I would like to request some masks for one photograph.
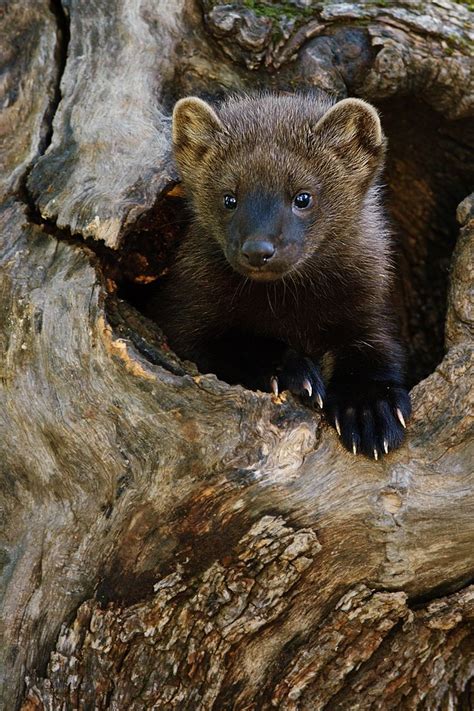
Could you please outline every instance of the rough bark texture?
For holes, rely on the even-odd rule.
[[[245,3],[120,1],[44,3],[15,0],[2,9],[6,40],[0,123],[4,166],[0,212],[1,484],[0,491],[1,709],[47,709],[471,709],[474,668],[474,480],[473,461],[474,199],[467,196],[472,175],[472,64],[468,7],[442,0],[430,3]],[[400,296],[404,332],[410,341],[413,382],[414,412],[405,446],[377,463],[347,454],[321,418],[285,394],[279,398],[226,385],[171,354],[160,331],[137,310],[185,232],[186,218],[169,155],[169,113],[174,100],[189,92],[219,97],[225,90],[269,87],[286,90],[313,86],[369,98],[381,108],[391,148],[387,172],[388,198],[400,246]]]

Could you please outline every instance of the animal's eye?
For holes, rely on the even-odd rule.
[[[294,197],[293,201],[293,205],[299,210],[304,210],[312,205],[313,199],[310,193],[306,192],[300,192]]]
[[[237,204],[237,199],[234,195],[226,194],[223,199],[223,202],[226,209],[232,210],[236,208]]]

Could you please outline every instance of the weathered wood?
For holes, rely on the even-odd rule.
[[[176,60],[176,46],[184,30],[182,16],[185,3],[150,3],[122,0],[118,4],[65,2],[70,20],[70,40],[66,67],[61,79],[61,102],[53,122],[53,138],[47,152],[34,167],[28,182],[43,216],[54,219],[58,226],[103,240],[107,245],[116,246],[119,234],[154,202],[158,193],[172,181],[169,172],[169,121],[163,110],[165,86],[172,78]]]
[[[434,298],[444,287],[436,262],[449,259],[455,206],[465,197],[469,173],[467,123],[447,119],[467,117],[473,93],[466,80],[469,60],[467,9],[446,0],[426,4],[332,3],[299,11],[295,3],[280,4],[269,19],[250,7],[178,2],[64,3],[71,34],[50,144],[47,132],[60,56],[52,50],[65,27],[53,27],[51,11],[39,4],[27,12],[20,0],[14,5],[27,24],[42,47],[27,63],[21,51],[7,72],[10,96],[26,75],[23,102],[33,108],[20,133],[7,137],[7,196],[0,213],[1,452],[0,459],[1,707],[6,709],[171,708],[187,709],[448,708],[467,700],[474,671],[473,631],[474,457],[472,410],[474,201],[471,195],[457,209],[462,228],[452,263],[446,321],[446,354],[437,368],[413,389],[414,412],[406,445],[378,463],[348,455],[321,418],[285,394],[277,399],[200,374],[169,351],[158,328],[117,297],[117,286],[139,303],[137,285],[155,279],[166,261],[162,248],[181,236],[172,223],[183,220],[179,198],[163,197],[177,179],[169,158],[169,109],[177,96],[197,90],[219,96],[227,88],[315,86],[364,95],[381,103],[395,150],[388,169],[393,213],[401,228],[405,329],[419,338],[412,352],[433,367],[425,352],[440,345],[421,324],[428,318],[437,327],[445,307]],[[412,132],[397,123],[397,106],[409,110],[404,94],[423,89],[423,98],[445,115]],[[407,136],[428,141],[422,160],[396,148]],[[262,45],[254,24],[271,29]],[[428,304],[427,314],[411,315],[418,303]],[[35,83],[46,55],[49,61],[41,83]],[[27,190],[18,190],[33,161]],[[424,160],[431,146],[438,160]],[[452,165],[458,172],[446,188]]]
[[[60,67],[57,55],[60,39],[54,16],[50,13],[48,0],[39,0],[31,7],[21,0],[15,0],[0,5],[0,17],[2,21],[2,43],[1,47],[2,67],[0,126],[0,200],[18,189],[26,170],[41,153],[47,141],[52,117],[56,104],[56,88]]]
[[[324,82],[322,88],[334,88],[327,84],[327,68],[331,63],[341,65],[339,34],[347,36],[348,27],[364,27],[373,51],[361,81],[358,89],[366,98],[379,99],[403,93],[419,94],[437,110],[454,119],[472,114],[474,100],[471,53],[473,37],[472,16],[467,7],[444,0],[424,3],[364,0],[357,3],[301,3],[289,1],[273,7],[271,3],[244,2],[236,6],[209,0],[204,0],[206,24],[227,55],[252,70],[263,64],[268,67],[279,68],[288,61],[296,58],[298,51],[302,49],[303,65],[305,55],[311,55],[313,48],[322,43],[318,40],[307,41],[316,36],[325,35],[325,51],[314,57],[313,62],[327,65],[319,78]],[[354,72],[362,57],[353,42],[350,73]],[[346,85],[354,83],[354,76],[347,82],[347,73],[343,80]],[[327,36],[337,41],[328,43]]]
[[[267,657],[268,632],[283,613],[291,616],[291,608],[297,603],[296,584],[317,557],[318,545],[312,529],[295,531],[273,517],[267,517],[250,529],[224,564],[214,563],[191,594],[178,571],[158,583],[153,601],[126,609],[114,605],[105,610],[90,601],[81,606],[74,626],[61,632],[56,650],[51,657],[46,680],[32,686],[24,708],[59,708],[65,699],[72,709],[81,703],[92,708],[199,708],[280,709],[355,708],[388,709],[415,708],[422,702],[425,708],[440,708],[444,699],[456,701],[474,667],[474,587],[412,612],[403,593],[374,592],[360,585],[334,600],[330,614],[322,616],[310,630],[291,629],[295,621],[285,620],[285,634],[295,633],[280,653]],[[149,676],[142,675],[143,665],[149,668]]]

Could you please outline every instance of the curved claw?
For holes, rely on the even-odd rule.
[[[277,397],[279,394],[278,378],[276,376],[272,376],[270,380],[270,383],[273,394]]]
[[[398,407],[396,410],[396,414],[400,422],[404,429],[406,429],[406,423],[402,413],[400,409]]]
[[[313,391],[312,386],[309,380],[307,379],[306,378],[303,382],[303,391],[304,389],[307,393],[309,398],[311,398]]]
[[[317,399],[318,404],[321,410],[323,409],[323,400],[320,394],[318,394],[316,399]]]
[[[400,446],[403,441],[408,420],[411,411],[409,393],[400,385],[376,381],[360,382],[333,381],[329,385],[328,391],[324,403],[328,420],[336,430],[347,450],[355,455],[362,454],[378,463]],[[316,400],[316,389],[312,399]]]

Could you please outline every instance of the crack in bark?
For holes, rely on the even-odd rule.
[[[41,215],[38,207],[28,187],[28,180],[32,170],[38,161],[46,152],[51,144],[54,131],[53,123],[62,98],[61,83],[66,66],[70,36],[70,22],[60,0],[50,0],[50,11],[56,21],[56,44],[54,52],[54,60],[57,69],[57,73],[53,98],[46,109],[43,119],[43,123],[48,126],[48,130],[38,144],[38,152],[36,157],[25,170],[19,182],[17,193],[18,199],[26,205],[28,222],[41,226],[46,224]]]
[[[343,687],[332,695],[321,709],[321,711],[333,711],[338,707],[334,704],[337,703],[337,699],[342,697],[348,685],[350,686],[352,683],[363,670],[377,663],[377,660],[382,660],[388,646],[390,645],[391,641],[395,639],[402,629],[406,621],[406,618],[400,618],[387,632],[377,647],[372,653],[370,657],[354,667],[345,675]]]
[[[52,140],[54,130],[53,125],[54,119],[59,105],[62,98],[61,85],[62,78],[66,67],[70,37],[70,21],[60,0],[50,0],[50,10],[56,19],[57,33],[57,39],[55,51],[55,60],[57,64],[58,73],[54,97],[49,109],[50,115],[48,119],[50,126],[49,130],[44,139],[44,144],[40,150],[40,155],[44,155]]]
[[[458,582],[436,587],[435,589],[423,595],[408,597],[407,604],[410,609],[415,612],[430,604],[449,596],[461,593],[468,588],[474,585],[474,571],[473,575],[462,579]]]

